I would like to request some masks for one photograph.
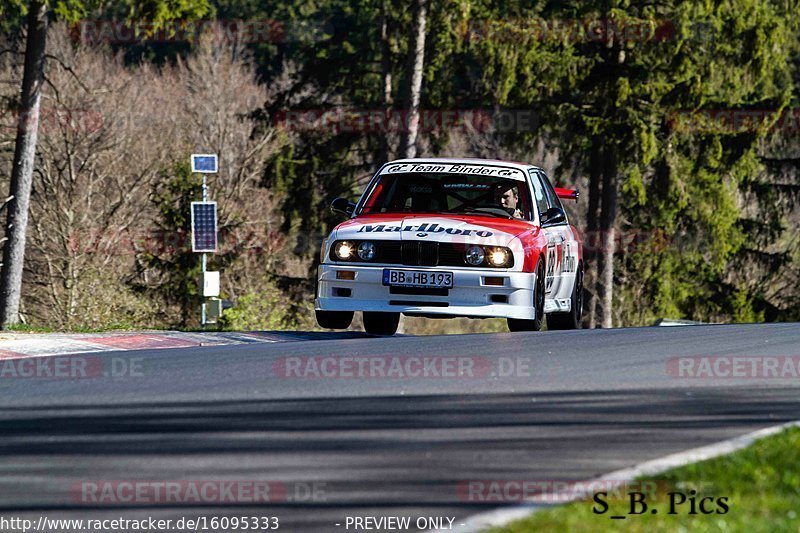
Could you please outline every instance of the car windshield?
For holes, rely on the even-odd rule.
[[[500,177],[464,174],[412,172],[395,174],[381,175],[370,191],[361,208],[360,214],[381,213],[458,213],[530,220],[530,197],[523,181]]]

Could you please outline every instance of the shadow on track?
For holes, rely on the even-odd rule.
[[[452,445],[457,443],[442,438],[441,433],[477,430],[476,436],[457,438],[458,445],[475,449],[499,447],[536,447],[546,435],[540,429],[583,427],[586,432],[617,430],[654,432],[774,424],[798,418],[800,402],[796,390],[738,390],[648,391],[389,397],[240,401],[230,402],[114,405],[95,408],[62,406],[51,408],[5,408],[0,416],[0,456],[16,454],[52,454],[80,456],[142,454],[245,453],[315,450],[352,450]],[[524,436],[510,437],[511,429],[530,429]],[[416,430],[437,430],[437,435],[416,434]],[[291,431],[293,439],[281,438]]]
[[[120,405],[96,407],[5,408],[0,415],[0,508],[4,513],[33,517],[48,513],[61,517],[92,518],[157,516],[170,519],[193,513],[213,516],[275,513],[291,531],[326,531],[349,515],[465,516],[503,503],[465,501],[461,488],[468,480],[583,480],[636,463],[798,418],[800,403],[796,388],[779,389],[683,390],[525,394],[419,396]],[[75,485],[87,480],[275,480],[288,486],[312,483],[324,485],[325,499],[295,500],[258,507],[238,503],[101,505],[75,501]]]

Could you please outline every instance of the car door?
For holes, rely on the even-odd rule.
[[[547,239],[547,251],[545,267],[545,287],[547,298],[566,298],[561,293],[564,269],[568,266],[574,251],[570,249],[572,240],[571,231],[566,218],[562,223],[543,225],[543,230]],[[539,208],[541,224],[541,214],[553,207],[563,210],[563,207],[545,173],[538,169],[532,172],[534,190]]]

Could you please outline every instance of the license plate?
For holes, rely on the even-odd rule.
[[[383,269],[383,285],[387,286],[416,287],[445,288],[453,288],[453,272],[439,272],[421,271],[401,270]]]

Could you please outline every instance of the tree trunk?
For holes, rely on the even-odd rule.
[[[10,192],[11,200],[7,206],[6,241],[3,251],[2,271],[0,275],[0,327],[5,328],[18,322],[29,206],[38,132],[41,92],[44,76],[44,68],[47,30],[47,8],[43,2],[34,0],[30,3],[27,21],[27,35],[23,78],[15,147],[10,184]]]
[[[588,326],[591,330],[596,327],[597,322],[598,288],[598,248],[601,243],[598,224],[598,213],[601,200],[600,196],[601,192],[600,188],[602,177],[602,163],[601,142],[599,137],[595,136],[592,140],[589,163],[589,187],[587,221],[587,229],[584,241],[585,257],[584,269],[585,273],[585,286],[590,287],[589,298],[587,303],[588,317]]]
[[[381,60],[383,89],[382,100],[385,116],[384,120],[388,124],[391,119],[392,105],[393,105],[392,88],[391,52],[389,39],[388,16],[389,9],[388,0],[382,0],[381,5],[380,17],[381,39]],[[384,134],[382,138],[378,164],[380,165],[389,160],[391,151],[388,134]]]
[[[604,153],[602,196],[602,202],[599,222],[601,239],[601,248],[599,260],[598,290],[600,313],[600,325],[604,328],[613,328],[613,297],[614,261],[616,234],[617,194],[617,160],[615,147],[607,143]]]
[[[598,292],[600,316],[599,320],[601,328],[613,328],[613,320],[614,256],[616,249],[616,226],[618,193],[618,175],[619,158],[618,148],[610,139],[617,138],[612,127],[608,132],[602,152],[602,184],[600,214],[599,224],[601,249],[598,259]],[[606,59],[608,64],[613,66],[608,72],[609,80],[616,80],[621,66],[625,61],[625,50],[621,48],[615,48],[614,36],[610,35],[609,40],[606,44],[607,50]],[[609,87],[609,101],[611,105],[608,110],[609,116],[615,116],[617,91],[613,82]]]
[[[419,108],[423,73],[426,24],[427,14],[427,0],[416,0],[415,25],[412,45],[410,50],[411,56],[409,83],[407,94],[408,98],[406,124],[401,137],[400,150],[403,157],[412,158],[416,156],[416,143],[419,126],[420,116]]]

